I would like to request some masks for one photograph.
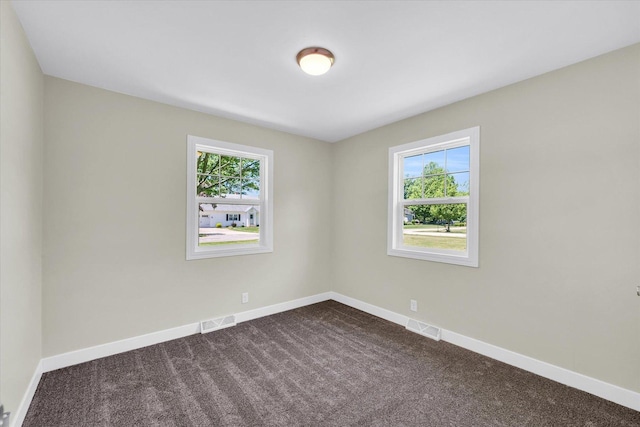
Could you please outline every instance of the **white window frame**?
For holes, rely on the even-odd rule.
[[[266,253],[273,252],[273,151],[265,149],[221,141],[195,136],[187,135],[187,204],[186,239],[186,259],[190,260],[219,257]],[[255,159],[260,161],[260,199],[234,199],[219,197],[198,197],[196,193],[197,151],[203,151],[238,157]],[[242,205],[260,205],[259,244],[240,244],[200,247],[199,242],[199,203],[212,203]]]
[[[470,128],[389,148],[389,189],[388,212],[388,255],[454,264],[473,267],[478,267],[479,230],[479,174],[480,127]],[[404,199],[404,158],[452,147],[470,146],[469,196],[414,199]],[[434,248],[427,248],[403,245],[404,206],[426,204],[452,204],[454,203],[467,203],[467,251],[458,251]]]

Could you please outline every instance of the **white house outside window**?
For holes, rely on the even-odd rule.
[[[388,255],[399,256],[478,267],[479,205],[479,126],[469,129],[389,148],[389,204]]]
[[[193,136],[188,136],[187,169],[187,259],[194,259],[271,252],[273,231],[272,176],[273,151],[263,149]]]

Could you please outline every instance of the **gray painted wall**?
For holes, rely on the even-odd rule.
[[[329,287],[331,223],[331,145],[326,143],[144,100],[50,77],[45,77],[45,229],[43,313],[44,335],[44,357],[174,327],[209,318],[296,299],[326,291]],[[185,261],[186,179],[186,139],[188,134],[274,150],[274,253]],[[250,303],[241,305],[241,292],[250,292]]]
[[[331,290],[639,392],[640,386],[640,299],[634,295],[639,272],[640,238],[640,44],[359,135],[333,145],[131,97],[50,77],[44,77],[44,170],[43,174],[42,75],[8,3],[2,2],[2,187],[1,396],[6,405],[16,409],[39,358],[191,323],[208,317],[247,310]],[[481,230],[479,269],[386,256],[387,151],[390,146],[477,125],[481,125]],[[269,148],[275,151],[275,249],[272,254],[185,261],[186,134]],[[417,315],[408,310],[409,298],[420,301]],[[240,305],[240,293],[251,292],[250,304]],[[39,261],[44,240],[42,275]]]
[[[640,302],[635,289],[640,283],[640,114],[640,45],[636,45],[344,140],[335,145],[334,158],[335,201],[334,242],[335,291],[444,328],[635,391],[640,391]],[[478,125],[481,129],[480,268],[473,268],[386,256],[388,147]],[[409,299],[418,299],[419,313],[409,311]],[[349,222],[342,219],[345,213],[356,213]]]
[[[41,358],[41,284],[42,237],[43,95],[43,75],[10,3],[1,0],[0,5],[0,243],[0,399],[8,411],[16,411]]]

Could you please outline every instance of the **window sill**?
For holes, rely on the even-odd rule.
[[[273,248],[261,246],[256,247],[228,248],[217,250],[206,250],[196,251],[192,253],[188,253],[186,259],[189,260],[194,260],[212,258],[235,256],[269,253],[273,252]]]
[[[387,250],[387,255],[429,261],[459,265],[478,268],[478,260],[472,258],[465,254],[459,255],[455,253],[440,253],[421,251],[406,249],[397,249],[393,248]]]

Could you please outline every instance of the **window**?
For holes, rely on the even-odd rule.
[[[478,267],[479,208],[479,126],[469,129],[389,148],[389,184],[388,251],[390,255]]]
[[[273,151],[193,136],[188,136],[187,143],[187,252],[186,256],[187,260],[216,257],[272,252],[273,220],[272,189],[273,177],[272,167]]]

